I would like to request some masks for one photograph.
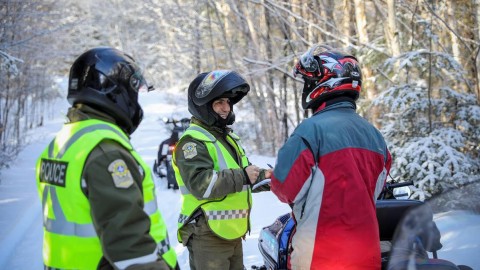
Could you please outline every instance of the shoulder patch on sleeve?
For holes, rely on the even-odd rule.
[[[133,178],[124,160],[120,159],[117,159],[110,163],[108,167],[108,171],[111,172],[111,173],[115,187],[125,189],[130,187],[134,182]]]
[[[192,142],[189,142],[184,145],[183,145],[182,149],[184,154],[185,159],[191,159],[197,155],[197,150],[196,148],[197,144]]]

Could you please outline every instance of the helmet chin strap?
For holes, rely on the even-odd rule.
[[[215,112],[216,118],[216,122],[215,120],[214,126],[224,129],[227,125],[230,125],[234,123],[235,119],[235,115],[233,111],[230,111],[228,115],[225,119],[216,113]]]
[[[302,92],[302,105],[303,109],[307,109],[310,107],[306,104],[310,101],[307,101],[307,99],[310,93],[315,86],[315,84],[313,81],[309,81],[305,80]]]
[[[235,121],[235,113],[232,111],[234,110],[230,111],[229,116],[228,114],[226,121],[227,119],[227,125],[232,125]]]

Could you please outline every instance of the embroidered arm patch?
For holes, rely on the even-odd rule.
[[[184,155],[185,159],[191,159],[197,155],[196,143],[191,142],[187,142],[182,148]]]
[[[118,159],[110,163],[108,167],[108,171],[111,172],[111,173],[115,187],[125,189],[130,187],[134,182],[133,178],[124,160],[120,159]]]

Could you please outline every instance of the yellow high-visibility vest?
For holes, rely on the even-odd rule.
[[[144,201],[144,210],[151,220],[150,234],[157,244],[157,249],[150,254],[138,259],[133,259],[115,263],[116,268],[123,269],[129,265],[154,258],[159,254],[173,268],[176,264],[176,254],[169,244],[166,226],[157,207],[154,184],[150,170],[131,145],[127,136],[121,129],[114,125],[103,121],[92,119],[73,123],[65,124],[55,138],[43,152],[37,162],[36,171],[36,177],[39,196],[42,202],[44,239],[43,244],[43,259],[46,267],[58,269],[96,269],[103,255],[101,244],[94,228],[90,212],[90,204],[81,187],[81,178],[84,165],[89,154],[101,141],[106,139],[116,141],[129,151],[144,171],[144,178],[142,182]]]
[[[222,238],[229,240],[236,239],[244,236],[249,228],[249,218],[252,200],[250,186],[245,184],[241,192],[229,194],[225,197],[219,200],[199,199],[192,195],[186,187],[177,167],[174,154],[174,160],[173,165],[176,179],[180,189],[182,198],[182,204],[180,216],[178,222],[179,229],[189,222],[190,217],[199,207],[203,211],[209,227],[215,234]],[[231,132],[226,138],[234,147],[241,157],[241,164],[238,164],[228,151],[213,135],[203,128],[195,124],[191,124],[182,137],[186,136],[190,136],[195,139],[204,142],[213,161],[214,165],[214,170],[218,172],[225,169],[231,169],[242,168],[248,165],[248,160],[242,147],[240,147],[240,140],[238,136]],[[181,242],[180,234],[177,234],[178,240]]]

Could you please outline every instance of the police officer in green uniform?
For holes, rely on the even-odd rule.
[[[143,112],[138,102],[138,92],[148,88],[139,68],[134,60],[129,55],[107,46],[88,50],[76,59],[71,68],[70,73],[67,99],[72,106],[67,113],[68,121],[41,155],[37,162],[36,175],[39,194],[42,203],[44,236],[43,247],[43,257],[45,269],[178,269],[175,252],[169,244],[166,226],[158,209],[154,191],[154,185],[150,170],[132,146],[129,139],[142,120]]]
[[[191,124],[179,141],[174,152],[173,163],[177,181],[182,195],[182,206],[178,224],[179,228],[178,235],[179,241],[188,248],[190,268],[194,270],[244,270],[243,262],[242,239],[250,228],[250,210],[252,205],[251,188],[256,182],[270,177],[271,170],[266,170],[250,164],[240,143],[239,137],[233,133],[229,127],[234,121],[233,105],[242,99],[249,92],[249,86],[245,79],[236,72],[228,70],[218,70],[207,73],[199,74],[191,83],[188,90],[188,109],[192,115]]]

